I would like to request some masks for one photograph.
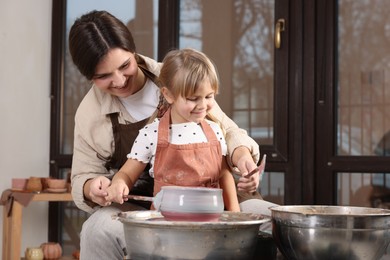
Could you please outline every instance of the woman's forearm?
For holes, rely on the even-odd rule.
[[[229,157],[230,155],[229,161],[236,165],[238,160],[239,161],[242,155],[248,155],[247,151],[255,164],[258,162],[260,154],[259,145],[249,136],[245,130],[238,127],[236,123],[227,116],[220,108],[216,103],[213,108],[210,112],[213,117],[218,121],[225,132],[225,137],[228,149]],[[241,151],[241,146],[248,149]]]
[[[248,160],[253,159],[248,147],[244,146],[238,146],[233,152],[232,157],[231,155],[231,160],[234,166],[236,166],[240,165],[240,160]]]

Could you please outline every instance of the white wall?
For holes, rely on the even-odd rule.
[[[49,148],[50,114],[50,61],[51,39],[51,22],[52,0],[29,1],[17,0],[1,0],[0,17],[0,151],[0,191],[11,187],[11,178],[16,177],[27,178],[31,176],[43,177],[49,175]],[[48,205],[44,202],[34,202],[24,210],[23,221],[22,256],[26,247],[31,246],[38,246],[47,240]],[[0,207],[1,215],[4,207]],[[3,232],[1,223],[0,231]]]

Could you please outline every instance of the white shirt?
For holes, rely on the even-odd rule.
[[[158,87],[148,78],[143,88],[137,92],[125,98],[119,98],[121,102],[124,106],[128,112],[136,121],[140,121],[151,116],[156,110],[156,106],[159,102],[160,91]]]
[[[151,167],[149,172],[151,177],[154,177],[154,164],[156,149],[157,148],[158,134],[159,119],[155,119],[152,123],[147,125],[141,129],[133,145],[131,152],[127,156],[127,158],[135,159],[144,163],[150,163]],[[185,122],[187,123],[173,124],[170,125],[169,138],[170,143],[179,145],[183,144],[202,143],[208,141],[200,124],[192,122]],[[222,130],[218,124],[209,120],[205,121],[210,125],[221,145],[221,151],[223,156],[226,156],[227,152],[227,145]]]

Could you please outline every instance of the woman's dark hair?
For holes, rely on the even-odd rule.
[[[130,52],[135,53],[136,49],[133,37],[130,31],[124,23],[106,11],[98,11],[94,10],[81,16],[75,21],[70,30],[69,37],[69,49],[74,63],[82,74],[89,80],[93,78],[97,65],[106,54],[113,48],[120,48]]]

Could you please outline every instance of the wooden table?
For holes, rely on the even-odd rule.
[[[23,205],[15,199],[13,202],[10,212],[8,212],[4,206],[3,211],[3,233],[2,256],[2,260],[20,260],[22,229],[22,221]],[[32,198],[31,202],[36,201],[57,202],[72,201],[72,197],[70,193],[40,193],[38,194],[32,194]],[[12,194],[19,193],[23,192],[13,191]]]

